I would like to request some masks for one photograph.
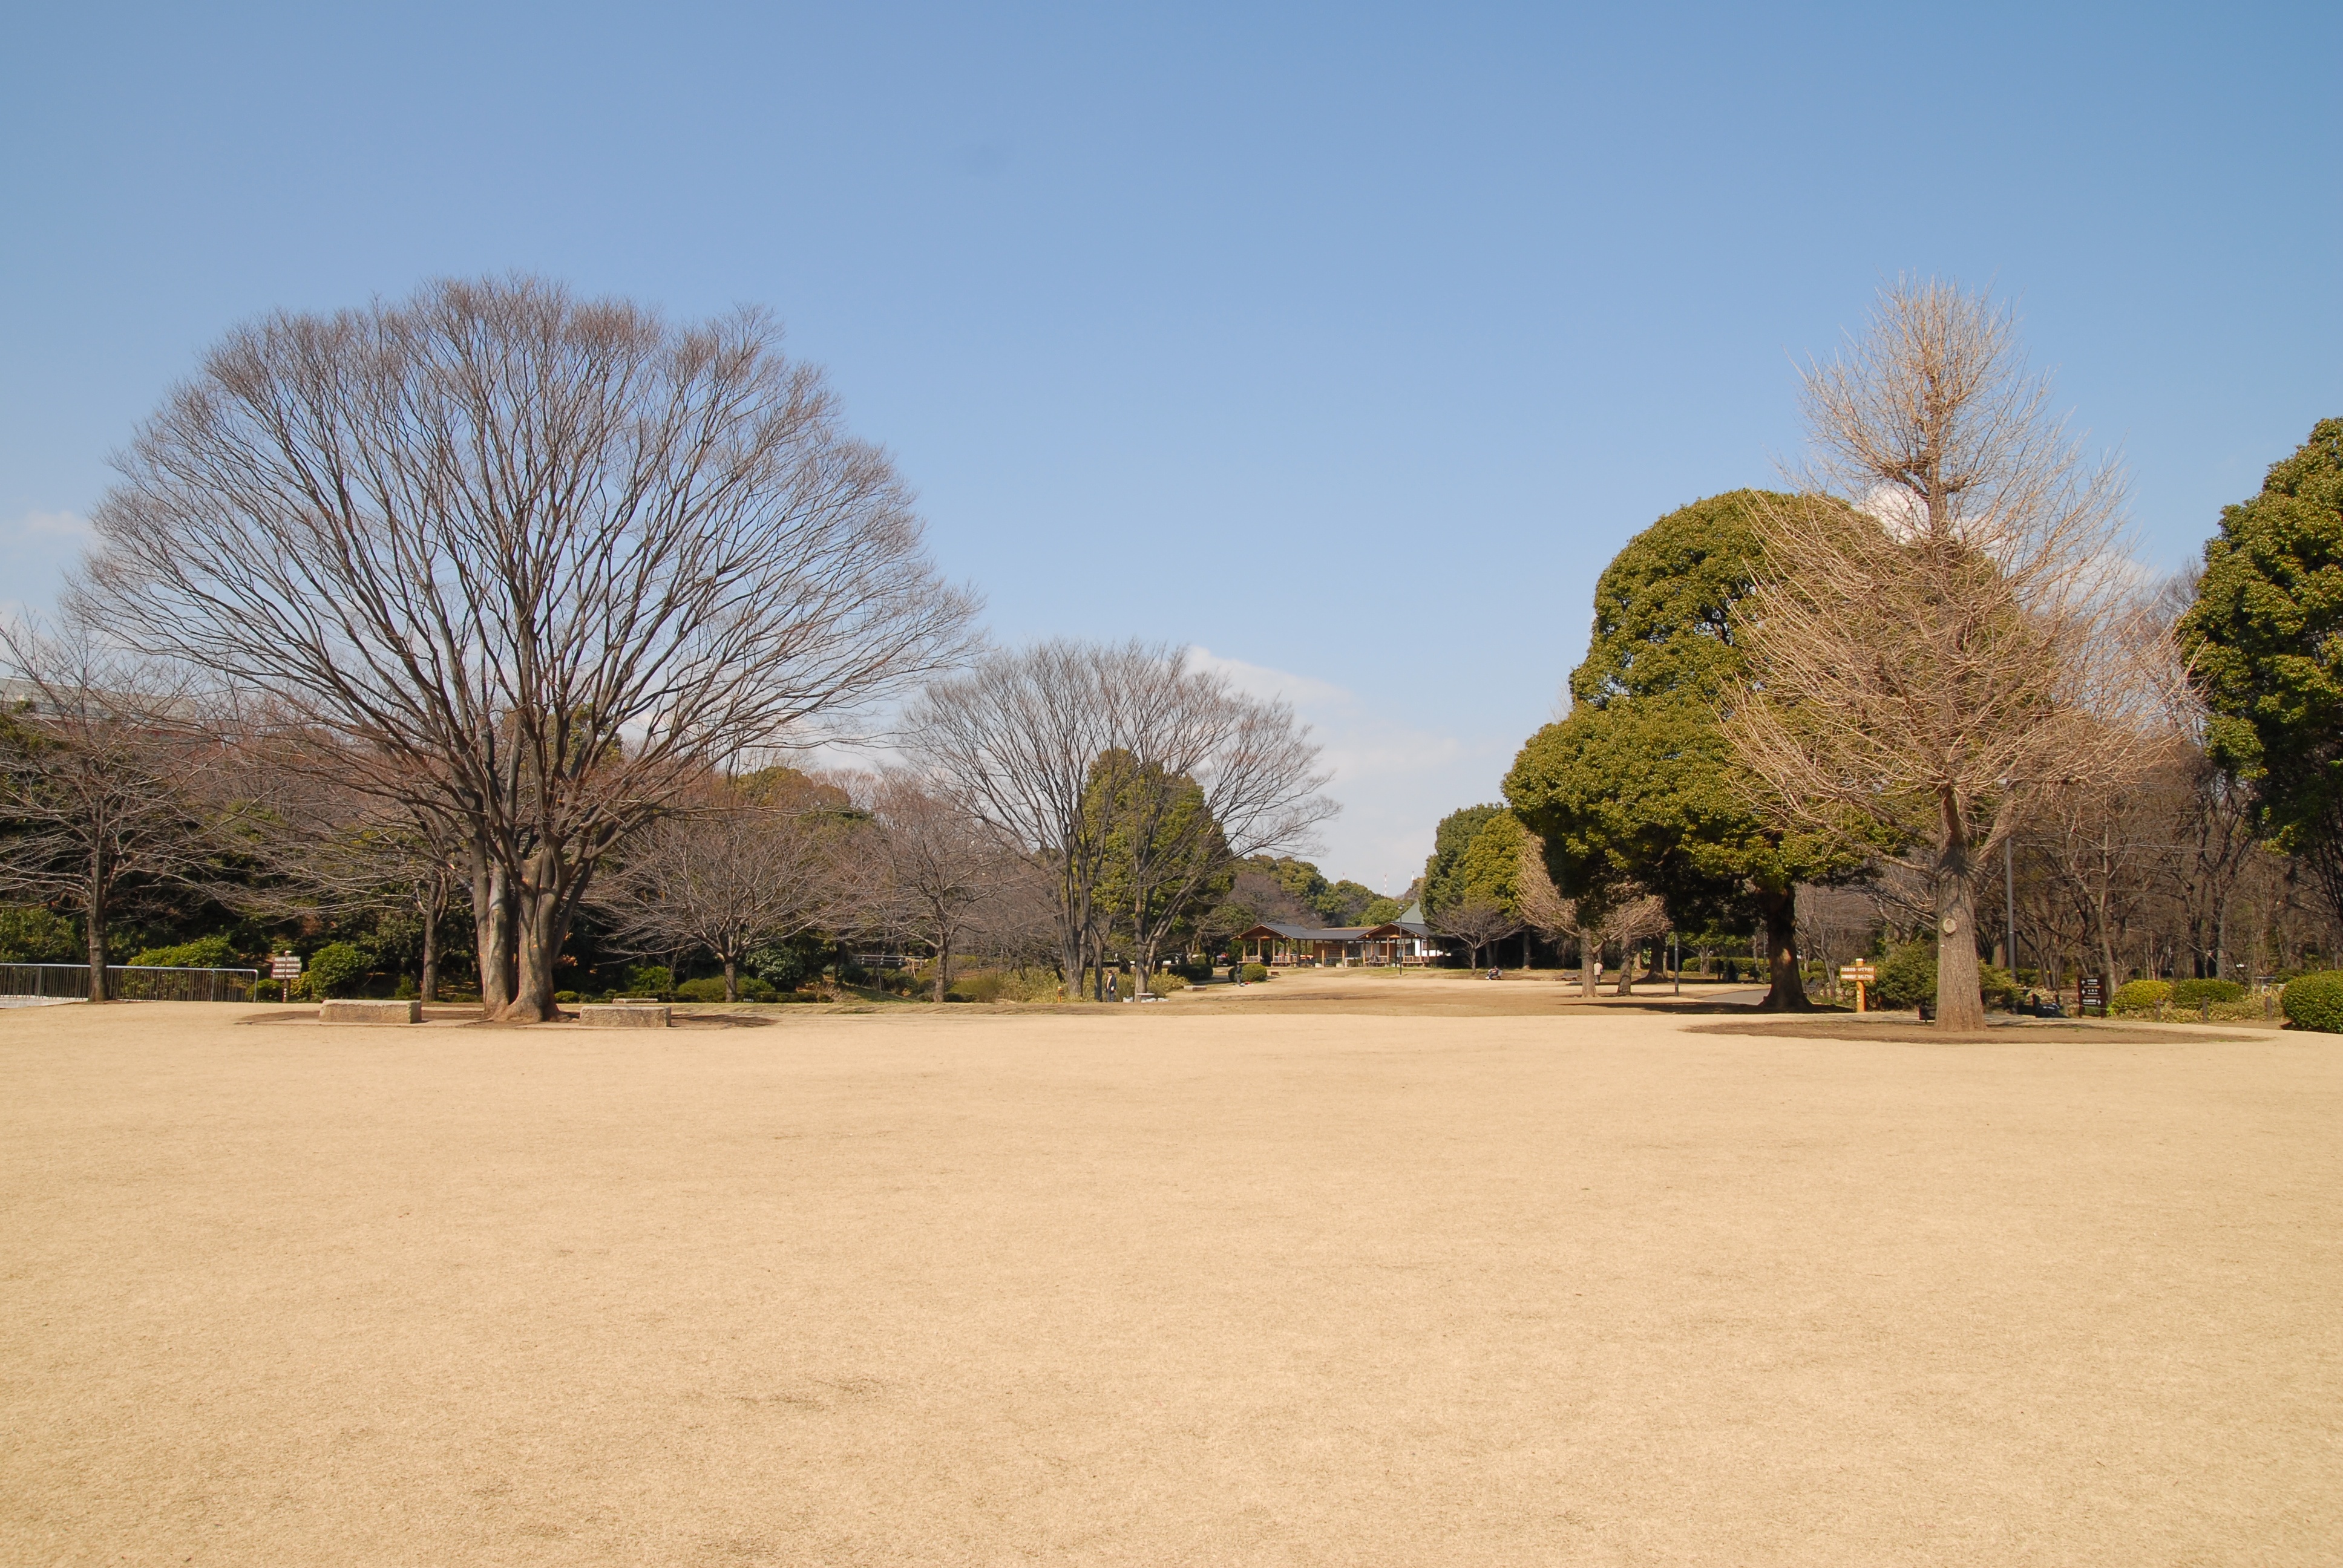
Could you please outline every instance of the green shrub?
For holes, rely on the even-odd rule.
[[[1267,966],[1260,963],[1248,963],[1243,966],[1243,978],[1247,983],[1260,983],[1267,980],[1270,977],[1270,971]]]
[[[1919,941],[1900,945],[1878,964],[1878,980],[1874,990],[1882,1007],[1893,1010],[1916,1007],[1924,1000],[1933,1005],[1937,999],[1937,950],[1934,942]],[[2008,1005],[2020,990],[2009,971],[1990,963],[1979,962],[1980,999],[1990,1004]]]
[[[725,999],[725,985],[721,977],[708,977],[686,981],[673,987],[673,996],[675,1000],[691,1002],[722,1002]]]
[[[1152,977],[1147,989],[1159,995],[1167,995],[1189,986],[1190,982],[1185,975],[1176,971],[1167,970],[1157,973]]]
[[[2130,981],[2117,989],[2109,1001],[2110,1011],[2120,1014],[2139,1015],[2157,1013],[2173,1000],[2174,987],[2171,983],[2161,980],[2143,979]]]
[[[73,922],[43,907],[32,906],[0,910],[0,962],[23,963],[55,963],[87,962],[87,954]]]
[[[635,967],[628,972],[625,995],[662,999],[667,997],[676,989],[672,972],[667,966],[648,965]]]
[[[774,986],[761,978],[752,974],[741,976],[739,982],[739,996],[743,1000],[762,1003],[773,1002],[779,994]]]
[[[366,980],[374,964],[374,956],[364,949],[347,941],[337,941],[318,949],[308,960],[305,976],[311,995],[326,998],[348,995]]]
[[[276,1002],[284,1000],[284,986],[273,978],[256,980],[251,990],[251,1000],[256,1002],[263,1001]]]
[[[132,967],[200,968],[242,967],[236,964],[236,955],[226,935],[213,935],[174,946],[144,950],[126,960]]]
[[[2330,1033],[2343,1033],[2343,971],[2329,970],[2304,975],[2286,984],[2280,1003],[2290,1028]]]
[[[2246,997],[2246,988],[2235,981],[2220,979],[2195,979],[2172,982],[2170,1000],[2174,1007],[2197,1010],[2207,1004],[2225,1004],[2239,1001]]]
[[[1892,1010],[1914,1008],[1923,1001],[1934,1002],[1936,988],[1936,954],[1933,942],[1913,942],[1899,946],[1877,965],[1878,979],[1875,989],[1880,1006]]]
[[[574,990],[564,990],[554,992],[554,1000],[557,1003],[572,1004],[579,1002],[580,999],[579,993]]]

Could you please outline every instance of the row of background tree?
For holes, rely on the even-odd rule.
[[[557,1000],[633,991],[763,1000],[833,985],[905,989],[910,975],[873,960],[921,958],[934,996],[951,996],[956,963],[982,965],[985,994],[1057,995],[1068,974],[1102,990],[1107,968],[1217,955],[1233,934],[1263,920],[1362,924],[1395,916],[1401,905],[1355,882],[1331,882],[1308,860],[1261,851],[1239,858],[1198,780],[1118,748],[1092,758],[1056,841],[1021,843],[933,779],[908,769],[812,773],[783,766],[706,774],[596,867],[558,962]],[[18,668],[50,671],[0,719],[12,803],[7,875],[45,900],[0,911],[0,962],[80,962],[97,946],[136,965],[257,967],[282,951],[306,958],[313,992],[478,999],[476,922],[455,835],[377,808],[370,796],[314,769],[282,769],[274,746],[240,740],[218,722],[192,721],[183,696],[159,703],[129,669],[54,671],[65,652],[17,636]],[[1107,683],[1150,678],[1206,717],[1201,728],[1248,734],[1244,755],[1224,744],[1188,761],[1245,810],[1252,841],[1295,842],[1323,815],[1309,749],[1282,710],[1237,696],[1164,648],[1061,644],[992,659]],[[1071,923],[1081,952],[1076,970],[1061,968],[1060,939]],[[1067,843],[1086,859],[1087,877],[1069,878]],[[94,861],[112,868],[102,888],[87,877]]]

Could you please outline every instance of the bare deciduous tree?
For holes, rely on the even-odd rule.
[[[739,1000],[739,963],[751,950],[832,922],[840,910],[849,801],[844,792],[783,768],[739,779],[710,778],[671,805],[670,813],[633,837],[619,865],[598,881],[591,897],[614,947],[645,956],[702,950],[721,963],[728,1002]]]
[[[232,855],[202,888],[216,903],[248,915],[275,920],[390,910],[415,916],[420,934],[418,995],[425,1002],[437,1000],[441,968],[440,936],[462,883],[463,839],[452,823],[421,802],[395,802],[351,787],[310,762],[332,748],[330,738],[304,737],[287,766],[285,727],[246,711],[216,727],[234,738],[225,749],[224,790],[235,801],[238,827],[223,843]]]
[[[1632,882],[1616,885],[1605,900],[1571,899],[1560,893],[1546,866],[1542,839],[1534,834],[1524,836],[1517,884],[1522,920],[1557,944],[1566,940],[1579,947],[1582,995],[1591,999],[1598,994],[1597,965],[1604,947],[1616,944],[1622,951],[1622,966],[1616,994],[1633,994],[1633,946],[1668,930],[1670,924],[1664,900]]]
[[[0,890],[31,901],[64,905],[84,920],[90,1001],[108,1000],[109,925],[130,898],[158,886],[189,883],[215,849],[218,820],[208,809],[202,781],[218,761],[217,749],[199,733],[191,695],[149,663],[108,656],[77,626],[53,637],[30,625],[0,624],[0,650],[19,684],[0,720]]]
[[[1057,640],[987,657],[970,673],[932,684],[907,719],[911,744],[936,777],[967,809],[1019,846],[1019,852],[1056,884],[1062,972],[1073,986],[1096,956],[1111,911],[1099,907],[1100,882],[1118,831],[1138,821],[1138,807],[1100,810],[1091,797],[1098,759],[1121,752],[1134,774],[1161,780],[1148,799],[1172,802],[1183,779],[1198,788],[1222,845],[1214,857],[1167,855],[1151,887],[1160,896],[1163,877],[1218,870],[1218,861],[1299,848],[1336,807],[1319,793],[1329,777],[1316,769],[1317,751],[1286,704],[1247,698],[1217,674],[1192,668],[1183,652],[1135,641],[1111,646]],[[1161,929],[1135,931],[1145,959]]]
[[[578,301],[555,285],[523,279],[433,284],[407,303],[325,317],[280,315],[233,332],[143,428],[94,520],[102,543],[73,600],[122,639],[266,695],[305,731],[337,743],[317,763],[384,799],[436,811],[464,832],[488,1011],[521,1020],[548,1016],[557,955],[597,860],[658,818],[706,771],[935,671],[958,653],[971,605],[935,578],[909,498],[883,452],[847,437],[818,371],[783,360],[771,323],[749,311],[679,330],[626,301]]]
[[[1482,952],[1491,946],[1523,930],[1525,922],[1520,914],[1487,899],[1469,898],[1439,912],[1429,921],[1435,930],[1466,943],[1471,951],[1473,966],[1479,969]]]
[[[1622,962],[1614,993],[1623,996],[1633,994],[1638,951],[1644,942],[1669,930],[1670,921],[1664,900],[1636,889],[1628,890],[1629,896],[1614,898],[1604,910],[1601,931],[1603,940],[1617,949]]]
[[[1904,282],[1885,292],[1867,330],[1843,357],[1806,372],[1803,397],[1813,454],[1798,503],[1761,508],[1758,587],[1742,612],[1757,682],[1727,719],[1738,752],[1771,791],[1762,806],[1791,825],[1866,845],[1922,872],[1933,896],[1940,952],[1940,1024],[1953,1030],[1982,1024],[1973,885],[1986,859],[2052,784],[2114,778],[2132,768],[2154,696],[2137,666],[2137,604],[2117,548],[2123,486],[2113,466],[2089,464],[2046,407],[2047,383],[2026,373],[2010,312],[1945,284]]]
[[[887,907],[890,921],[930,946],[936,957],[933,995],[940,1003],[949,993],[952,961],[965,936],[981,925],[993,895],[1019,879],[1022,861],[994,829],[911,774],[889,770],[866,782],[865,791],[873,828],[863,847],[870,900]]]

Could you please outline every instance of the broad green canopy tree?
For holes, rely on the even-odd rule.
[[[2209,711],[2207,747],[2217,762],[2252,788],[2265,831],[2280,849],[2309,858],[2332,897],[2343,908],[2343,419],[2320,420],[2298,452],[2271,467],[2258,496],[2224,508],[2219,535],[2208,543],[2196,599],[2177,628],[2194,683]]]
[[[1504,815],[1507,809],[1496,804],[1483,804],[1460,809],[1442,819],[1435,830],[1435,847],[1425,866],[1422,888],[1422,901],[1427,916],[1435,916],[1463,902],[1463,862],[1474,838],[1493,819]]]
[[[1528,836],[1520,819],[1510,811],[1500,810],[1488,817],[1470,840],[1459,859],[1451,883],[1458,902],[1485,902],[1510,915],[1519,915],[1519,880],[1522,852]]]
[[[1767,827],[1752,808],[1753,787],[1721,728],[1718,710],[1746,678],[1746,658],[1735,636],[1734,608],[1751,589],[1757,545],[1750,517],[1765,498],[1745,489],[1701,500],[1662,518],[1629,542],[1599,579],[1589,654],[1571,677],[1572,709],[1565,719],[1539,729],[1523,747],[1505,781],[1505,794],[1523,822],[1544,839],[1548,868],[1562,894],[1600,907],[1634,886],[1661,896],[1678,929],[1762,920],[1773,962],[1769,1009],[1795,1010],[1807,1005],[1795,960],[1795,883],[1843,878],[1861,863],[1815,840]]]

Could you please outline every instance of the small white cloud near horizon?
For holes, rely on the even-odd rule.
[[[1335,774],[1328,791],[1344,806],[1342,814],[1320,830],[1323,845],[1317,862],[1331,879],[1354,879],[1393,895],[1402,891],[1420,871],[1439,819],[1452,810],[1496,797],[1495,782],[1512,749],[1507,744],[1416,728],[1376,709],[1352,689],[1313,676],[1262,666],[1193,646],[1187,650],[1193,667],[1222,675],[1249,695],[1288,701],[1321,747],[1324,763]]]

